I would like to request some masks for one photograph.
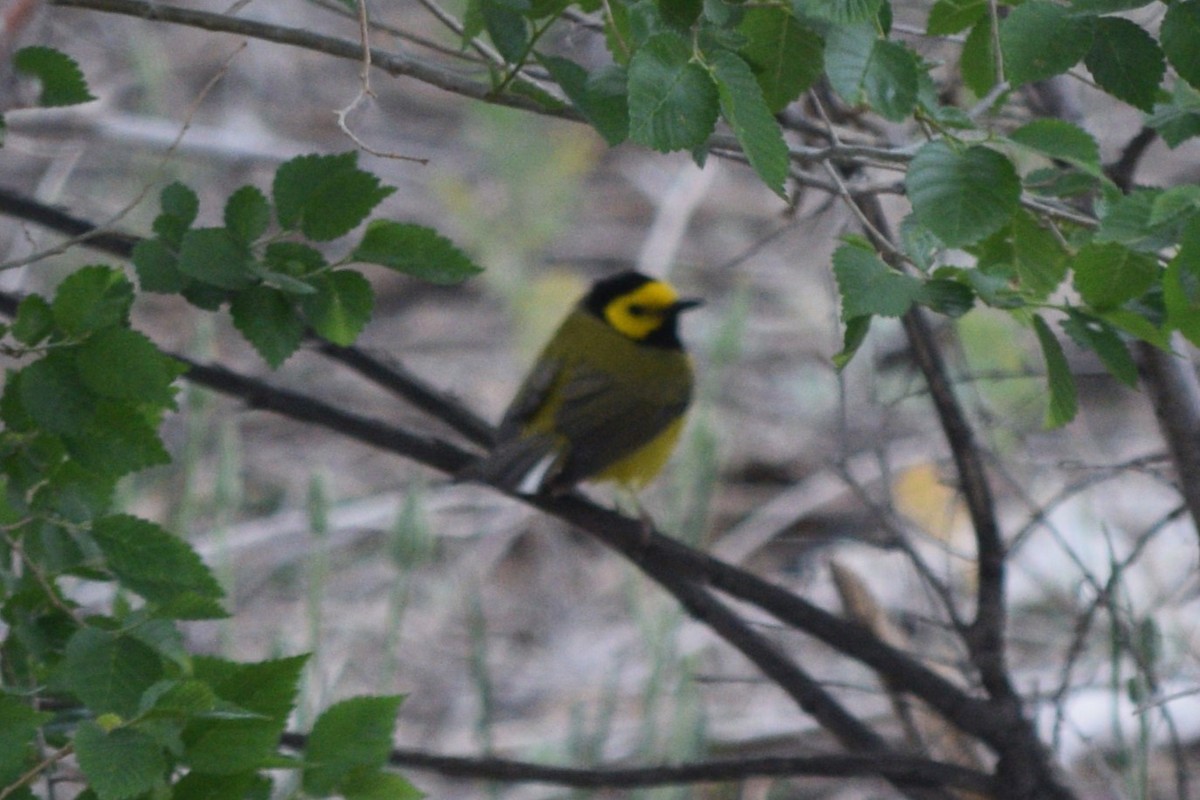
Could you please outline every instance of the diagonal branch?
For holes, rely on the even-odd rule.
[[[914,757],[879,755],[822,755],[711,760],[659,766],[574,768],[498,758],[479,758],[448,756],[420,750],[393,749],[387,761],[394,767],[432,771],[450,778],[515,782],[544,783],[583,789],[628,789],[700,783],[741,781],[757,777],[882,777],[900,786],[957,788],[988,795],[996,794],[990,776],[963,767]],[[307,735],[287,731],[280,740],[288,748],[302,750],[307,746]]]

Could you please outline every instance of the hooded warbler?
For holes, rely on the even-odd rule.
[[[485,482],[521,495],[558,494],[585,480],[614,481],[636,492],[654,478],[662,468],[677,442],[693,387],[692,364],[678,337],[678,314],[700,304],[700,300],[682,299],[668,283],[630,271],[597,281],[573,309],[544,348],[503,417],[492,452],[467,468],[460,477]]]

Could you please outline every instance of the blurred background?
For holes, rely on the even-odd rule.
[[[840,611],[831,565],[859,578],[905,643],[957,675],[965,655],[953,646],[936,598],[914,568],[914,554],[970,608],[972,539],[945,446],[898,325],[876,320],[867,344],[843,373],[830,364],[842,337],[828,256],[855,222],[834,197],[803,190],[789,209],[740,164],[607,146],[590,128],[467,100],[414,80],[374,74],[372,98],[348,115],[349,128],[375,151],[428,160],[427,165],[361,153],[360,164],[399,189],[376,214],[435,227],[488,269],[463,287],[434,287],[371,268],[377,307],[359,345],[403,365],[495,421],[544,340],[592,279],[629,267],[665,277],[707,305],[686,319],[682,334],[697,363],[700,388],[679,453],[641,503],[663,529]],[[329,703],[359,692],[406,693],[397,744],[453,754],[489,753],[559,763],[632,763],[829,749],[830,744],[777,689],[620,559],[557,522],[481,487],[456,484],[397,458],[185,385],[165,431],[175,462],[124,483],[123,505],[193,540],[227,585],[231,619],[189,628],[194,649],[252,659],[312,651],[298,730]],[[1012,665],[1052,743],[1094,797],[1175,796],[1177,774],[1200,755],[1200,651],[1195,532],[1185,519],[1148,401],[1075,352],[1082,413],[1066,430],[1044,432],[1045,380],[1032,332],[982,308],[941,333],[963,400],[987,446],[1012,557]],[[89,219],[140,235],[149,232],[162,184],[181,179],[201,194],[200,225],[218,219],[227,194],[247,182],[266,189],[276,166],[294,155],[354,150],[334,113],[355,101],[360,64],[283,46],[83,10],[46,8],[25,38],[59,47],[80,62],[97,101],[74,110],[9,112],[0,183]],[[173,297],[143,296],[136,321],[163,349],[223,364],[403,427],[442,432],[429,419],[317,353],[304,350],[272,374],[222,315],[203,314]],[[892,708],[873,675],[790,631],[777,637],[869,721],[887,720]],[[337,2],[242,3],[244,15],[357,41],[358,24]],[[112,260],[77,246],[59,257],[0,275],[6,290],[44,291],[77,266]],[[1071,99],[1110,157],[1141,123],[1116,117],[1085,86],[1070,85]],[[421,3],[399,1],[374,9],[375,19],[457,51],[458,42]],[[409,773],[431,797],[560,797],[568,792],[545,786],[489,787]],[[866,797],[861,784],[764,782],[742,788],[742,797]],[[0,262],[25,257],[58,241],[44,230],[0,219]],[[1138,180],[1161,184],[1200,159],[1154,147]],[[378,34],[375,45],[450,61],[410,39]],[[923,30],[927,4],[898,8],[898,30]],[[586,62],[595,36],[555,43]],[[693,787],[644,793],[655,796],[734,796]],[[1172,700],[1138,712],[1135,688]],[[897,222],[905,211],[899,198],[886,198]]]

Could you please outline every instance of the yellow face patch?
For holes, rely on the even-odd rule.
[[[672,287],[662,281],[650,281],[633,291],[612,300],[604,309],[605,319],[615,330],[634,340],[642,340],[661,327],[670,309],[678,300],[678,295]]]

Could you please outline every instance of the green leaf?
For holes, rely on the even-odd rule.
[[[167,764],[161,747],[151,736],[130,728],[119,728],[106,732],[96,722],[84,721],[79,725],[74,738],[75,753],[81,769],[100,800],[123,800],[148,792],[163,780]]]
[[[783,9],[774,7],[758,7],[748,9],[738,29],[749,40],[740,52],[753,69],[767,104],[772,112],[777,113],[797,98],[819,79],[824,58],[824,43],[817,33]]]
[[[298,242],[272,242],[266,246],[263,256],[263,263],[270,271],[296,278],[302,278],[313,273],[327,268],[328,264],[325,258],[320,252],[309,246]]]
[[[1013,131],[1009,138],[1015,143],[1051,158],[1067,162],[1092,175],[1101,175],[1100,154],[1098,144],[1092,136],[1077,126],[1062,120],[1044,118],[1032,121]]]
[[[59,328],[69,334],[79,336],[108,326],[124,324],[127,320],[134,296],[133,287],[121,271],[105,266],[88,266],[76,271],[59,284],[52,305],[55,320]]]
[[[315,241],[328,241],[347,234],[361,223],[380,202],[395,191],[394,187],[383,186],[376,175],[357,169],[357,153],[353,151],[338,155],[310,155],[294,158],[280,166],[275,175],[272,191],[278,223],[286,230],[299,230],[308,238]]]
[[[985,15],[977,21],[968,34],[963,46],[960,64],[960,68],[965,86],[978,97],[985,97],[997,82],[996,67],[996,56],[990,15]]]
[[[9,786],[23,773],[28,765],[27,760],[34,754],[37,741],[35,737],[39,727],[53,717],[49,713],[35,711],[28,700],[24,701],[5,693],[0,693],[0,786]]]
[[[1171,339],[1169,331],[1165,331],[1138,312],[1128,309],[1113,309],[1101,312],[1096,315],[1113,326],[1138,339],[1149,343],[1165,352],[1171,352]]]
[[[304,336],[304,324],[296,309],[293,297],[284,291],[265,285],[258,285],[236,294],[230,304],[230,312],[235,327],[273,369],[277,368],[299,348]]]
[[[16,316],[12,324],[11,331],[12,336],[20,343],[31,346],[37,344],[47,337],[53,330],[55,323],[53,312],[50,305],[42,296],[34,294],[26,297],[19,303]]]
[[[185,728],[182,737],[185,747],[184,759],[194,770],[220,775],[230,775],[259,768],[273,758],[282,731],[294,703],[300,674],[308,657],[298,656],[251,664],[241,664],[208,657],[195,658],[195,677],[210,684],[220,698],[238,708],[262,716],[257,718],[244,717],[193,719]]]
[[[509,63],[515,64],[524,56],[530,40],[528,27],[522,12],[527,9],[514,7],[514,3],[503,0],[478,0],[478,7],[484,27],[500,55]]]
[[[1136,9],[1150,4],[1155,0],[1073,0],[1070,4],[1071,10],[1075,13],[1107,14]]]
[[[134,246],[132,260],[137,273],[140,287],[143,291],[159,293],[177,293],[183,289],[187,280],[179,270],[177,256],[159,239],[143,239]]]
[[[796,3],[799,15],[809,15],[841,25],[875,21],[884,7],[884,0],[807,0]]]
[[[1169,147],[1174,148],[1193,137],[1200,135],[1200,93],[1181,80],[1176,82],[1170,103],[1156,103],[1153,113],[1146,118],[1146,124],[1155,129]]]
[[[827,35],[825,54],[826,69],[832,86],[848,102],[855,105],[867,102],[885,118],[898,121],[910,115],[916,103],[918,88],[918,74],[916,58],[913,53],[900,43],[878,39],[874,26],[861,24],[831,29]]]
[[[1182,184],[1165,190],[1153,199],[1148,224],[1155,227],[1174,222],[1185,216],[1191,216],[1200,210],[1200,184]]]
[[[1200,88],[1200,1],[1196,0],[1170,3],[1162,20],[1160,35],[1161,46],[1171,64],[1183,79],[1194,87]]]
[[[941,140],[925,144],[911,162],[906,179],[906,188],[916,219],[949,246],[955,247],[974,243],[1003,227],[1017,210],[1020,196],[1020,182],[1012,163],[1002,154],[981,146],[972,146],[964,149],[954,148]]]
[[[913,215],[909,214],[901,222],[900,227],[901,241],[904,254],[913,261],[914,265],[923,272],[929,272],[934,264],[934,258],[943,245],[932,232],[917,221]]]
[[[248,246],[237,240],[225,228],[202,228],[189,230],[183,235],[178,258],[177,267],[180,272],[203,283],[224,289],[242,289],[249,285],[253,277],[251,269],[252,258]]]
[[[1169,264],[1163,279],[1163,298],[1166,309],[1168,327],[1179,330],[1193,345],[1200,341],[1200,217],[1193,217],[1184,228],[1181,235],[1179,251]]]
[[[743,149],[753,169],[771,190],[786,200],[785,182],[788,175],[789,161],[788,149],[779,126],[766,103],[756,78],[747,63],[731,52],[720,50],[707,55],[718,88],[721,110]]]
[[[32,46],[20,49],[13,55],[12,62],[17,71],[36,77],[41,82],[41,92],[38,105],[46,107],[69,106],[88,102],[95,99],[89,90],[81,69],[75,60],[58,50],[43,46]]]
[[[1098,208],[1101,224],[1094,237],[1095,242],[1117,242],[1142,252],[1153,253],[1165,247],[1173,246],[1177,239],[1177,220],[1169,220],[1162,224],[1156,225],[1151,222],[1155,206],[1164,191],[1159,189],[1137,189],[1120,197]]]
[[[400,775],[389,772],[359,768],[351,771],[342,781],[339,790],[345,800],[421,800],[425,795]]]
[[[930,9],[926,31],[929,36],[945,36],[959,33],[973,26],[986,14],[988,6],[987,0],[937,0]]]
[[[1014,218],[1012,225],[1013,258],[1020,284],[1025,296],[1035,300],[1046,299],[1066,278],[1068,253],[1055,235],[1049,230],[1041,226],[1031,214],[1022,210]]]
[[[84,627],[77,630],[67,642],[62,663],[59,669],[64,685],[94,713],[114,713],[124,718],[132,718],[137,712],[142,694],[164,676],[163,661],[150,647],[131,637],[115,631],[106,631],[90,627]]]
[[[976,294],[970,286],[958,280],[947,278],[934,278],[923,283],[919,301],[933,310],[953,318],[959,318],[974,307]]]
[[[259,776],[256,771],[248,770],[243,772],[226,775],[216,775],[194,771],[188,773],[173,784],[171,794],[172,800],[248,800]]]
[[[256,187],[247,185],[240,188],[228,198],[224,211],[224,222],[231,235],[237,240],[245,244],[251,244],[265,233],[270,223],[270,206],[264,194]]]
[[[402,696],[357,697],[335,704],[322,713],[317,720],[309,737],[304,756],[303,788],[308,793],[319,796],[332,794],[346,775],[358,767],[377,768],[386,764],[392,745],[392,735]]]
[[[1095,40],[1085,59],[1085,63],[1098,85],[1110,94],[1144,111],[1152,111],[1159,85],[1165,73],[1165,65],[1163,54],[1154,38],[1141,27],[1127,19],[1116,17],[1102,17],[1097,19]]]
[[[199,208],[199,199],[191,188],[179,182],[175,182],[165,187],[160,194],[160,204],[161,212],[154,221],[153,228],[158,237],[173,250],[177,250],[184,234],[195,221]]]
[[[170,457],[157,433],[157,425],[124,403],[100,402],[90,422],[80,435],[63,438],[69,452],[85,469],[97,472],[105,472],[118,476],[150,467],[170,463]]]
[[[1089,305],[1098,310],[1116,307],[1142,294],[1151,286],[1159,272],[1156,260],[1152,256],[1132,251],[1119,243],[1089,243],[1083,246],[1072,261],[1075,288]]]
[[[1131,388],[1136,388],[1138,377],[1136,365],[1125,344],[1112,326],[1101,319],[1072,308],[1068,310],[1068,318],[1062,322],[1063,328],[1074,341],[1081,347],[1095,352],[1112,375]]]
[[[440,284],[456,284],[483,271],[478,266],[451,242],[430,228],[420,225],[383,220],[374,220],[367,227],[362,240],[349,257],[354,261],[381,265],[417,278]]]
[[[171,360],[162,354],[148,338],[139,332],[126,328],[113,327],[95,333],[77,349],[76,363],[81,379],[88,388],[100,396],[125,400],[136,400],[163,405],[171,403],[174,396],[170,386],[175,376]]]
[[[193,594],[203,598],[218,599],[225,594],[209,569],[190,546],[154,523],[128,515],[118,514],[96,520],[91,534],[107,559],[107,565],[121,584],[153,603],[164,605],[177,601],[182,596]]]
[[[658,0],[656,5],[664,21],[668,24],[684,30],[689,29],[699,18],[704,5],[703,0]]]
[[[848,322],[858,317],[876,315],[891,317],[901,317],[921,296],[923,283],[915,278],[904,275],[890,268],[870,250],[854,244],[841,244],[833,255],[833,269],[842,300],[842,320]]]
[[[837,370],[842,370],[851,360],[864,341],[869,330],[872,316],[860,316],[847,321],[843,339],[843,349],[832,357],[832,362]]]
[[[1067,8],[1045,0],[1030,0],[1012,9],[1000,25],[1000,42],[1004,60],[1006,76],[1014,88],[1033,81],[1042,80],[1065,72],[1081,60],[1090,50],[1093,43],[1094,17],[1072,15]]]
[[[629,125],[627,95],[627,75],[624,67],[617,65],[607,65],[589,75],[584,68],[565,58],[538,54],[538,59],[548,71],[577,109],[600,134],[610,147],[618,145],[627,138]]]
[[[57,350],[25,368],[21,374],[19,389],[21,403],[38,426],[52,433],[69,435],[81,433],[94,417],[96,399],[82,382],[74,364],[73,353],[65,350]]]
[[[704,144],[712,131],[718,115],[719,104],[718,91],[707,71],[692,60],[692,49],[683,38],[674,34],[659,34],[650,39],[630,60],[628,78],[628,96],[631,140],[660,152],[695,149]]]
[[[1041,346],[1046,366],[1050,396],[1044,424],[1049,429],[1060,427],[1073,420],[1077,412],[1077,397],[1075,384],[1060,343],[1042,317],[1035,314],[1033,318],[1034,328]]]
[[[353,343],[370,318],[373,306],[373,293],[370,283],[358,272],[351,270],[337,270],[314,276],[313,283],[316,293],[301,298],[301,306],[308,321],[318,334],[329,341],[342,346],[347,346]]]

